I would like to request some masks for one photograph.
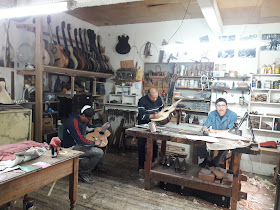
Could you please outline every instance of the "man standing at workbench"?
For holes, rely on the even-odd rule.
[[[228,109],[227,101],[223,98],[218,98],[215,103],[216,109],[210,113],[202,128],[202,131],[204,135],[208,135],[210,131],[210,133],[216,133],[227,132],[230,130],[229,129],[233,128],[234,124],[237,120],[237,116],[236,113]],[[220,163],[223,158],[225,158],[229,151],[225,151],[221,150],[219,151],[218,155],[211,160],[209,154],[206,149],[205,147],[199,147],[198,150],[198,156],[201,158],[205,158],[203,162],[199,166],[205,167],[206,165],[211,166],[215,166],[215,167],[219,166]]]
[[[160,111],[164,108],[164,106],[160,97],[159,96],[158,92],[155,88],[151,88],[148,92],[148,95],[144,96],[143,97],[139,99],[138,106],[138,125],[150,123],[151,119],[156,119],[162,116],[157,113]],[[146,138],[138,138],[138,159],[139,163],[138,165],[138,169],[144,169],[145,155],[145,147],[147,140]],[[153,148],[153,161],[157,156],[158,150],[158,146],[156,142],[157,141],[154,141]]]

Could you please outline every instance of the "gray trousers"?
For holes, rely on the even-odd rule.
[[[95,169],[95,167],[100,168],[104,167],[103,166],[103,160],[104,154],[103,150],[97,147],[91,146],[77,145],[71,148],[74,150],[85,152],[84,153],[84,154],[79,157],[84,159],[80,160],[79,169],[79,173],[88,173]]]

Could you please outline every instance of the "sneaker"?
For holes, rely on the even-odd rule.
[[[89,184],[94,182],[93,178],[92,180],[91,178],[88,174],[84,173],[80,173],[78,176],[80,180],[84,182],[85,183],[89,183]]]
[[[108,172],[107,171],[106,169],[102,167],[103,168],[97,168],[96,171],[104,173]]]

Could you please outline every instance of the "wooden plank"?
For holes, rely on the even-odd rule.
[[[35,75],[36,73],[35,90],[36,91],[35,98],[35,103],[36,101],[35,108],[35,141],[40,142],[42,142],[42,128],[43,122],[42,123],[43,116],[42,114],[43,112],[43,69],[42,56],[42,52],[40,48],[41,44],[40,45],[42,38],[42,20],[41,16],[37,16],[36,19],[36,32],[35,34],[36,38],[35,57],[35,64],[36,68]]]
[[[147,140],[147,148],[145,160],[144,166],[145,174],[145,178],[144,182],[145,188],[146,190],[150,190],[151,186],[150,174],[151,168],[152,159],[153,153],[153,139],[149,138]]]
[[[213,193],[226,196],[230,198],[232,194],[231,190],[232,190],[230,185],[226,185],[214,183],[209,182],[198,179],[198,174],[201,168],[198,165],[188,164],[186,174],[183,174],[175,173],[174,169],[160,167],[154,168],[156,169],[151,170],[151,178],[156,180],[161,181],[168,183],[175,184],[181,186],[188,187],[194,189],[201,190],[207,192]]]

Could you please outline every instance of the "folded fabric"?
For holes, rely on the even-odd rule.
[[[30,149],[30,148],[35,147],[46,147],[49,145],[46,143],[40,143],[33,141],[23,141],[25,142],[21,142],[13,144],[9,144],[0,146],[0,161],[13,160],[17,159],[15,153]]]

